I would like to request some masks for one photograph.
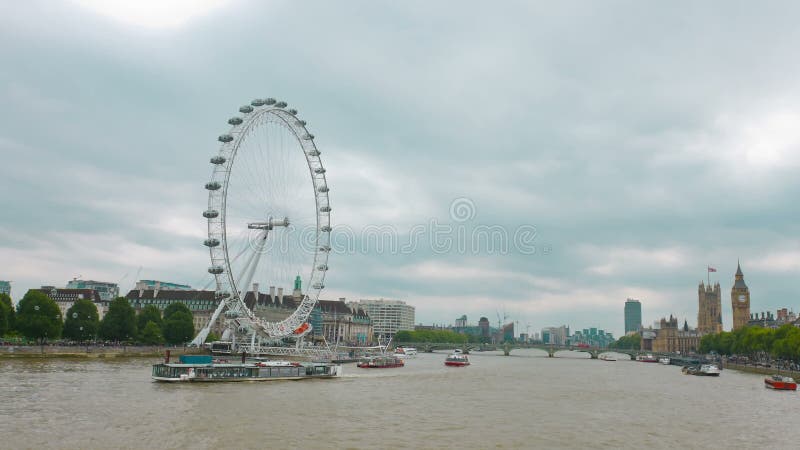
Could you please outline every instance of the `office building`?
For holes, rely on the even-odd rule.
[[[641,304],[639,300],[628,298],[624,307],[624,323],[625,333],[638,332],[642,327],[642,315]]]
[[[381,299],[375,300],[363,299],[355,303],[365,310],[371,319],[375,335],[382,337],[390,337],[395,335],[398,331],[405,330],[414,331],[415,308],[402,301]]]

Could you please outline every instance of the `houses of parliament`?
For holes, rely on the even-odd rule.
[[[719,283],[706,285],[701,281],[698,290],[699,305],[698,312],[698,324],[697,329],[699,334],[718,333],[723,331],[722,322],[721,289]],[[739,329],[747,325],[750,315],[750,293],[744,279],[740,264],[738,264],[733,287],[731,289],[731,303],[733,315],[733,330]]]
[[[683,327],[679,326],[677,317],[662,318],[659,326],[642,331],[641,350],[669,353],[679,352],[684,353],[697,351],[702,335],[723,332],[722,313],[721,288],[719,283],[705,285],[701,280],[698,289],[698,325],[696,329],[691,330],[685,320]],[[733,330],[737,330],[747,325],[750,318],[750,293],[745,281],[740,265],[738,265],[731,293],[731,303],[733,314]]]

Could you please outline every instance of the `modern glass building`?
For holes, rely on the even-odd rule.
[[[191,286],[183,284],[174,283],[155,280],[138,280],[134,288],[136,290],[176,290],[187,291],[192,290]]]
[[[101,300],[105,301],[109,301],[113,300],[119,296],[119,286],[115,283],[90,280],[74,279],[67,283],[66,289],[90,289],[96,291],[99,295]]]
[[[634,332],[638,332],[642,326],[642,319],[641,304],[638,300],[628,298],[625,304],[624,311],[625,333]]]

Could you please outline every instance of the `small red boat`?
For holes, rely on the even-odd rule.
[[[766,377],[764,381],[767,388],[778,390],[791,390],[793,391],[797,389],[797,385],[794,378],[777,375],[771,375],[773,376]]]
[[[446,359],[444,364],[447,366],[462,367],[470,365],[470,362],[467,355],[456,353],[449,355]]]

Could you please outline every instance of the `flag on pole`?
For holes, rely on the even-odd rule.
[[[709,266],[707,266],[708,270],[709,273],[713,272],[717,272],[717,269]]]

